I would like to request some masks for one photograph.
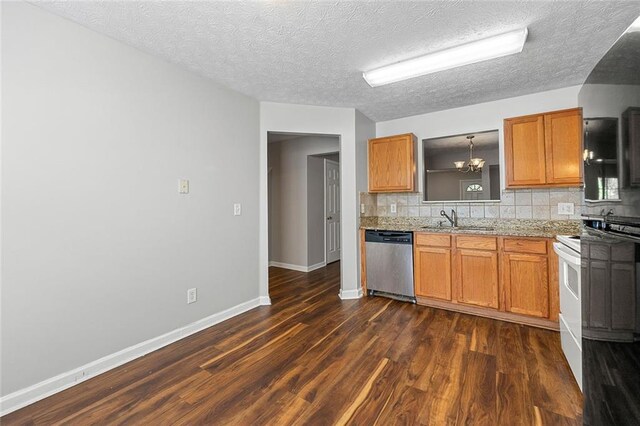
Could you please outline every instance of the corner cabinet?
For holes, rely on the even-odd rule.
[[[418,304],[551,329],[558,330],[559,292],[557,281],[557,259],[552,249],[553,240],[546,238],[511,237],[459,234],[425,233],[415,233],[414,245],[415,291]]]
[[[626,342],[633,341],[639,331],[637,317],[640,313],[638,304],[640,297],[638,293],[637,284],[640,279],[635,273],[637,260],[635,247],[636,243],[619,240],[614,243],[605,241],[600,242],[592,241],[582,245],[582,268],[589,278],[583,282],[582,293],[582,302],[588,309],[583,310],[582,325],[582,336],[591,339]]]
[[[416,155],[417,137],[410,133],[399,135],[370,139],[368,143],[368,174],[369,192],[414,192],[416,187]]]
[[[582,112],[579,108],[506,119],[504,123],[505,156],[507,188],[582,186]]]

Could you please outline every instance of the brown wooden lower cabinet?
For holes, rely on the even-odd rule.
[[[549,286],[548,261],[547,256],[526,254],[506,253],[503,256],[503,282],[505,297],[505,311],[515,313],[544,318],[549,317]]]
[[[459,249],[454,253],[455,261],[455,280],[457,292],[457,302],[494,309],[499,308],[498,257],[497,252],[491,251]]]
[[[452,290],[451,249],[439,247],[430,247],[416,246],[414,253],[414,268],[416,272],[423,271],[430,271],[427,273],[414,273],[415,291],[417,296],[434,298],[444,300],[451,301],[452,295]]]
[[[416,233],[414,252],[415,286],[417,300],[420,304],[557,330],[558,296],[557,275],[557,260],[551,248],[552,240],[545,238],[533,238],[462,235],[451,235],[444,238],[443,234]]]

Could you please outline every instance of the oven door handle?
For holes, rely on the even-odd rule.
[[[558,255],[561,258],[565,261],[573,265],[580,267],[581,263],[581,259],[580,256],[576,256],[574,251],[568,248],[564,244],[557,242],[553,242],[554,250]]]

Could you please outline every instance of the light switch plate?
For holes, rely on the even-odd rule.
[[[189,180],[185,179],[180,179],[179,182],[179,193],[182,194],[188,194],[189,192]]]
[[[193,303],[197,301],[197,288],[192,288],[187,290],[187,303],[189,304]]]
[[[360,205],[360,213],[363,214],[365,213],[365,205],[366,204],[362,203]]]
[[[234,216],[240,216],[242,211],[240,203],[235,203],[234,206]]]
[[[558,203],[558,214],[561,215],[573,215],[574,213],[574,203]]]
[[[390,203],[390,213],[397,213],[397,205],[396,203],[392,203],[391,205]]]

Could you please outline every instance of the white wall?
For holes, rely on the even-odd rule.
[[[320,165],[319,186],[309,187],[309,156],[339,151],[339,138],[335,136],[304,136],[299,138],[269,143],[268,160],[271,171],[269,175],[270,194],[269,243],[270,250],[269,261],[304,267],[315,265],[324,260],[315,261],[317,257],[315,251],[319,243],[324,251],[324,239],[317,241],[318,219],[319,214],[319,226],[323,229],[323,160],[318,158]],[[309,263],[309,245],[312,249],[312,259],[315,263]],[[312,183],[318,183],[317,172]],[[312,201],[317,201],[318,195],[320,200],[319,206]],[[307,204],[312,200],[311,211]],[[309,230],[312,234],[309,239]]]
[[[127,347],[258,297],[258,260],[259,102],[217,85],[201,77],[25,3],[2,2],[2,208],[1,387],[3,396]],[[190,178],[190,195],[178,195],[178,178]],[[186,305],[186,289],[198,287],[198,302]],[[233,217],[232,203],[242,202],[243,216]]]
[[[358,170],[356,152],[356,111],[351,108],[322,107],[264,102],[260,102],[260,109],[260,226],[260,294],[264,303],[268,303],[268,209],[267,196],[268,190],[267,167],[267,132],[299,133],[331,135],[340,136],[340,160],[342,223],[341,242],[341,288],[340,297],[345,298],[356,298],[361,296],[359,277],[358,248],[358,198],[356,180]]]
[[[463,107],[376,123],[376,137],[412,132],[418,137],[419,153],[422,153],[422,140],[430,138],[489,130],[499,129],[500,157],[500,164],[504,164],[503,120],[507,118],[543,112],[578,107],[577,96],[581,86],[573,86],[565,88]],[[422,193],[424,184],[423,175],[423,155],[418,155],[419,189]],[[504,181],[504,167],[501,167],[501,188],[505,188]]]
[[[587,84],[582,87],[579,96],[580,105],[583,109],[583,115],[585,118],[608,117],[621,118],[622,114],[630,107],[634,107],[640,105],[640,86],[636,85],[591,84]]]
[[[356,176],[357,192],[368,192],[368,140],[376,137],[376,124],[356,109],[355,114],[356,150],[356,162],[355,166],[357,175]]]

